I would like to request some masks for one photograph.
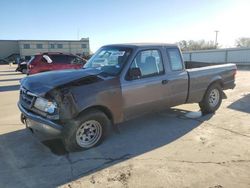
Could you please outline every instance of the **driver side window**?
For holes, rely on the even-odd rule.
[[[130,70],[135,69],[139,70],[136,72],[140,71],[141,75],[131,79],[136,79],[150,77],[164,74],[164,69],[162,60],[161,56],[160,51],[156,50],[147,50],[139,52],[133,61],[131,65]]]

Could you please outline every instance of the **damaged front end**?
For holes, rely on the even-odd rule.
[[[79,79],[68,82],[58,86],[58,85],[46,92],[43,92],[40,94],[30,91],[31,90],[28,86],[31,84],[27,80],[21,84],[20,95],[18,105],[19,108],[22,113],[21,120],[25,123],[27,127],[34,131],[38,131],[44,133],[53,137],[60,137],[62,132],[63,127],[65,123],[79,114],[76,102],[73,95],[71,91],[72,88],[77,87],[81,85],[89,84],[103,80],[95,75],[91,75]]]
[[[47,135],[50,135],[54,137],[59,137],[62,131],[62,126],[58,123],[59,121],[59,112],[58,107],[56,102],[44,98],[33,93],[22,86],[21,85],[20,91],[20,95],[19,99],[18,106],[22,114],[21,115],[21,120],[26,126],[28,128],[33,132],[36,131],[44,133]]]
[[[62,121],[66,121],[71,119],[75,117],[79,114],[79,110],[78,107],[77,102],[72,92],[72,89],[77,88],[75,87],[83,86],[95,83],[104,80],[99,77],[94,75],[92,76],[90,76],[79,79],[66,84],[60,86],[54,89],[48,93],[48,97],[55,99],[56,100],[59,107],[59,112],[60,120]]]

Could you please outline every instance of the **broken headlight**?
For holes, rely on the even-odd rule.
[[[57,108],[57,104],[56,103],[43,98],[37,98],[34,104],[34,107],[39,110],[50,114],[56,113],[55,112]]]

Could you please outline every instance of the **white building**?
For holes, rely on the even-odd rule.
[[[28,58],[38,53],[49,52],[56,52],[69,53],[77,55],[89,55],[90,51],[89,42],[89,38],[83,38],[80,40],[0,40],[0,59],[3,59],[8,57],[14,54],[19,54],[21,58]]]

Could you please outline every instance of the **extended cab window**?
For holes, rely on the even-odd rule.
[[[183,70],[183,65],[179,50],[177,49],[167,49],[167,52],[169,57],[171,68],[174,72],[175,71]]]
[[[147,50],[139,52],[133,61],[131,65],[130,70],[134,68],[138,68],[140,72],[140,76],[139,76],[136,78],[132,78],[130,79],[135,79],[148,77],[160,75],[164,73],[163,63],[162,60],[160,52],[157,50]]]

